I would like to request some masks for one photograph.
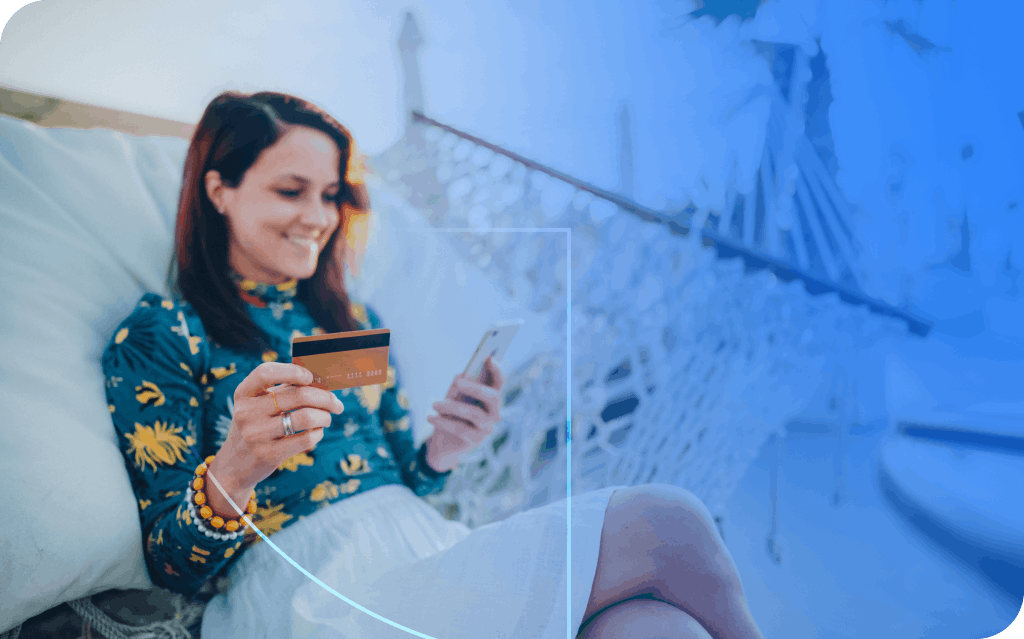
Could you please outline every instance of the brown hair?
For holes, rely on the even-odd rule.
[[[353,216],[369,214],[369,200],[350,133],[345,127],[314,105],[293,96],[269,92],[246,95],[228,91],[216,97],[207,107],[195,130],[186,158],[177,216],[175,262],[172,266],[172,290],[195,309],[212,341],[219,345],[247,351],[262,351],[270,348],[265,335],[248,315],[238,289],[230,277],[228,257],[229,231],[225,218],[218,214],[206,191],[205,176],[211,170],[218,171],[222,181],[230,187],[236,187],[261,153],[279,140],[288,125],[306,126],[324,132],[334,140],[340,152],[340,189],[338,200],[340,223],[326,244],[314,274],[308,279],[299,281],[296,297],[307,305],[314,319],[328,332],[359,330],[359,325],[353,317],[344,283],[345,240],[337,241],[340,234],[351,240]]]

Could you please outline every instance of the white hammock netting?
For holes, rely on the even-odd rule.
[[[445,516],[474,527],[565,497],[569,471],[574,494],[612,484],[670,483],[693,491],[716,515],[766,440],[812,400],[824,375],[834,375],[857,349],[884,334],[905,335],[905,324],[841,302],[837,294],[809,296],[799,279],[786,283],[767,271],[746,272],[742,258],[723,260],[700,244],[699,234],[673,235],[664,225],[646,222],[570,185],[436,127],[411,127],[404,141],[374,161],[387,183],[438,228],[474,230],[445,233],[457,253],[512,297],[526,301],[530,310],[547,317],[550,345],[508,376],[502,420],[492,437],[457,468],[443,493],[430,498]],[[566,309],[571,285],[571,388],[567,387]],[[568,233],[487,229],[557,229],[571,228],[572,283],[567,281]],[[571,394],[572,464],[567,471],[566,427]]]

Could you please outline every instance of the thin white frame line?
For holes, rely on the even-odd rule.
[[[567,240],[566,260],[567,276],[567,323],[566,327],[567,345],[566,369],[567,375],[567,412],[566,421],[567,435],[566,444],[567,458],[566,465],[567,497],[566,501],[567,531],[566,547],[567,559],[566,569],[567,599],[567,639],[573,639],[575,635],[572,630],[572,558],[571,547],[572,525],[571,505],[572,495],[571,478],[572,474],[571,451],[572,440],[571,427],[572,414],[571,409],[571,376],[572,370],[571,331],[571,305],[572,299],[571,282],[571,227],[566,227],[542,229],[483,229],[479,231],[493,231],[520,232],[534,231],[551,232],[565,232]],[[438,639],[398,624],[366,608],[342,595],[310,573],[291,558],[272,542],[250,519],[229,496],[212,473],[206,473],[231,506],[252,529],[277,553],[312,581],[333,595],[364,613],[391,626],[423,639]],[[464,232],[464,229],[429,229],[425,232]]]
[[[572,420],[571,397],[572,354],[571,341],[572,330],[571,321],[572,285],[571,268],[571,228],[564,228],[567,240],[566,262],[567,272],[566,288],[567,294],[567,315],[566,319],[567,349],[566,367],[567,377],[566,397],[567,401],[567,434],[566,443],[567,459],[566,463],[567,499],[567,547],[567,639],[573,639],[575,634],[572,630],[572,592],[571,588],[572,574],[572,554],[571,550],[572,522],[571,510],[572,488],[571,484],[572,474],[572,464],[571,460],[572,442],[571,424]]]
[[[473,233],[480,234],[492,232],[562,232],[567,230],[571,230],[570,227],[544,228],[493,228],[465,227],[467,228],[417,229],[410,229],[404,228],[395,230],[407,233]]]

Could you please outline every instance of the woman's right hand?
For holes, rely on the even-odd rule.
[[[236,519],[239,515],[215,484],[220,484],[239,508],[244,510],[254,486],[271,474],[289,457],[313,448],[323,438],[323,428],[331,426],[332,414],[341,414],[345,406],[333,393],[310,386],[314,374],[299,365],[277,362],[268,362],[260,365],[239,383],[234,393],[233,421],[225,441],[207,471],[217,480],[209,482],[205,491],[211,507],[216,514],[227,519]],[[285,436],[282,414],[291,412],[291,422],[295,435]]]

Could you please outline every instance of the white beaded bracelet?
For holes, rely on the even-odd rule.
[[[212,531],[202,524],[203,520],[196,511],[193,501],[193,497],[196,492],[189,486],[186,496],[186,501],[189,514],[195,523],[200,532],[211,538],[218,540],[234,540],[248,528],[248,524],[241,520],[241,527],[235,532],[223,532]]]

